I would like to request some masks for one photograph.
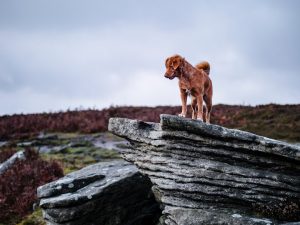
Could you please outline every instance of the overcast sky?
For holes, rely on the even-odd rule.
[[[195,64],[204,59],[211,63],[211,77],[214,87],[213,103],[239,104],[300,103],[300,0],[248,0],[232,1],[215,0],[199,1],[153,0],[149,1],[135,0],[124,1],[74,0],[2,0],[0,4],[0,115],[18,113],[45,112],[72,109],[78,107],[99,109],[113,105],[180,105],[177,81],[164,78],[164,62],[166,57],[177,53],[185,57],[190,63]]]

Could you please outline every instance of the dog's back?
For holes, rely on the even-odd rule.
[[[203,61],[203,62],[198,63],[195,67],[200,70],[204,70],[208,76],[210,72],[210,65],[207,61]]]

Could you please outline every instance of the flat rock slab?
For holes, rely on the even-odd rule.
[[[300,150],[298,146],[256,135],[248,132],[228,128],[170,115],[161,115],[161,123],[151,123],[123,118],[111,118],[109,122],[109,130],[113,133],[129,140],[132,146],[122,152],[124,159],[135,164],[141,172],[149,177],[153,185],[153,191],[156,198],[164,209],[163,214],[163,224],[169,225],[208,224],[285,224],[289,221],[300,220]],[[286,208],[287,202],[296,207]]]
[[[40,205],[43,210],[43,215],[48,224],[62,224],[67,225],[83,224],[87,225],[98,224],[116,225],[133,224],[155,224],[160,214],[159,208],[151,192],[151,183],[148,178],[139,173],[135,166],[122,160],[98,163],[69,174],[58,180],[47,184],[38,188],[37,193],[40,200]]]

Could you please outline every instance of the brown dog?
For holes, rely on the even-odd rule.
[[[165,77],[170,79],[179,78],[179,86],[181,98],[182,106],[182,112],[178,115],[186,118],[187,110],[187,97],[190,93],[192,99],[191,103],[192,111],[192,119],[205,120],[208,124],[210,121],[210,115],[212,108],[212,99],[213,89],[211,79],[209,78],[210,66],[208,62],[204,62],[197,64],[195,68],[189,63],[185,59],[179,55],[175,55],[166,59],[165,63],[166,69]],[[207,109],[203,119],[203,99]]]

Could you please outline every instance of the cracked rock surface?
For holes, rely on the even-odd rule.
[[[170,115],[161,115],[161,123],[151,123],[123,118],[111,118],[109,122],[109,131],[130,141],[131,147],[123,150],[122,154],[124,159],[135,164],[142,173],[150,178],[153,185],[152,189],[156,199],[160,204],[164,213],[160,219],[160,224],[169,225],[228,224],[300,224],[297,215],[300,215],[299,208],[295,207],[286,212],[283,202],[291,201],[296,204],[300,202],[300,147],[239,130],[225,128],[217,125],[206,124],[202,122]],[[268,213],[257,209],[265,209]]]
[[[135,166],[122,160],[115,161],[98,163],[84,168],[69,174],[58,180],[39,187],[37,191],[44,217],[48,225],[62,224],[67,225],[96,225],[100,224],[111,225],[137,225],[142,224],[155,225],[160,214],[159,207],[152,194],[151,189],[151,184],[148,178],[142,175]]]

